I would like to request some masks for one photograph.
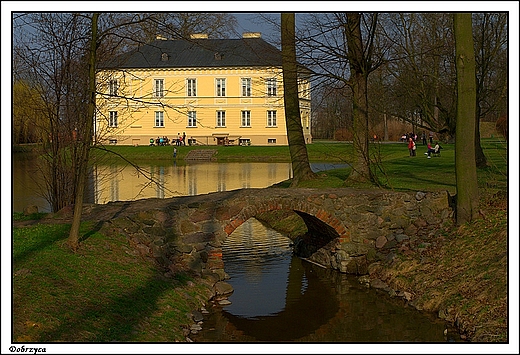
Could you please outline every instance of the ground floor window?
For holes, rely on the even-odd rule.
[[[241,127],[250,127],[251,125],[251,111],[241,111]]]
[[[188,114],[188,127],[196,127],[196,111],[189,111]]]
[[[219,127],[224,127],[226,126],[226,122],[225,111],[217,111],[217,117],[216,126]]]
[[[242,146],[250,146],[251,144],[251,143],[250,139],[246,138],[240,138],[239,143]]]
[[[274,138],[268,138],[268,144],[276,144],[276,139]]]
[[[270,111],[267,111],[267,127],[276,127],[277,123],[276,122],[276,111],[272,110],[268,110]]]
[[[164,112],[160,111],[156,111],[155,114],[155,127],[164,127]]]

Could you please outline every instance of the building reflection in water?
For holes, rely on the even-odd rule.
[[[225,191],[246,188],[263,188],[288,179],[291,173],[291,163],[198,163],[198,164],[162,166],[150,166],[148,172],[153,179],[153,183],[142,173],[137,172],[132,166],[98,166],[93,171],[94,198],[92,202],[102,204],[112,201],[125,201],[146,198],[163,198],[204,194],[220,191]]]

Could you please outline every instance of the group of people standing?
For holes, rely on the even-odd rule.
[[[422,137],[421,136],[423,145],[427,144],[427,152],[423,154],[427,155],[427,158],[430,159],[432,154],[440,154],[441,147],[437,141],[435,145],[432,149],[433,139],[433,132],[430,132],[429,136],[429,140],[427,141],[425,132],[423,130]],[[405,134],[408,139],[408,147],[410,156],[416,156],[416,145],[417,135],[413,133]]]

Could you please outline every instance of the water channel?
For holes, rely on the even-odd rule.
[[[358,282],[357,278],[326,269],[293,256],[289,238],[266,227],[252,217],[232,233],[223,245],[223,259],[226,271],[230,277],[228,281],[236,291],[229,297],[230,305],[214,307],[203,324],[203,330],[194,336],[193,340],[197,342],[446,342],[444,322],[424,314],[404,305],[403,301],[391,298],[387,295],[365,287]]]
[[[229,298],[230,305],[213,309],[203,324],[203,330],[192,339],[197,342],[420,342],[445,342],[444,322],[405,306],[401,301],[367,288],[358,282],[357,278],[322,268],[293,256],[289,239],[252,218],[231,233],[223,246],[223,258],[226,272],[235,291]],[[287,163],[212,163],[159,166],[151,163],[148,168],[151,174],[161,185],[147,184],[146,178],[130,167],[112,166],[96,166],[90,178],[89,202],[104,203],[111,201],[153,197],[164,198],[175,196],[202,194],[248,187],[266,187],[287,179],[291,176],[291,165]],[[14,154],[12,167],[13,211],[18,212],[30,204],[37,205],[42,212],[49,212],[49,206],[38,191],[41,182],[33,158],[24,154]],[[313,164],[313,170],[325,170],[333,166],[325,164]]]

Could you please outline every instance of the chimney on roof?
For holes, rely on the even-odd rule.
[[[208,39],[208,34],[204,33],[195,33],[190,35],[190,39]]]
[[[242,34],[242,38],[261,38],[261,32],[245,32]]]

